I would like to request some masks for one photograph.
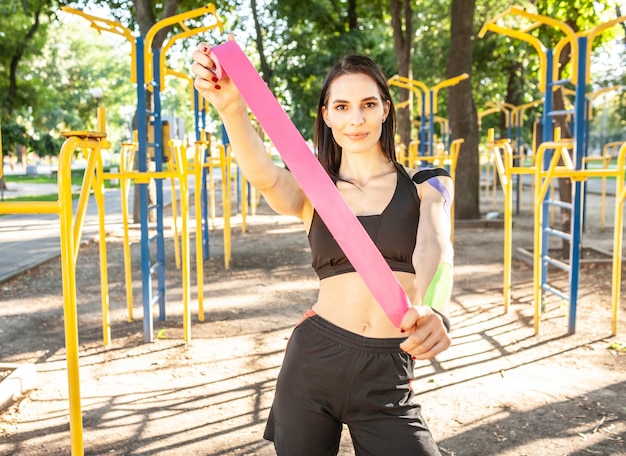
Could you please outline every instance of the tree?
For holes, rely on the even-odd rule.
[[[2,54],[4,58],[8,58],[8,87],[2,104],[6,110],[5,120],[11,118],[22,100],[18,100],[18,68],[22,59],[31,52],[35,52],[45,41],[45,24],[42,24],[42,17],[51,11],[52,1],[19,2],[15,0],[9,0],[1,6],[2,22],[6,22],[10,16],[12,20],[3,27],[4,36]],[[41,28],[44,34],[37,35]]]
[[[412,0],[390,0],[391,19],[391,23],[393,31],[393,38],[398,70],[398,74],[413,80],[412,62],[414,39]],[[411,141],[412,119],[412,92],[407,89],[401,89],[400,92],[399,102],[409,101],[409,109],[399,109],[397,112],[397,118],[398,132],[401,141],[407,148]]]
[[[449,117],[452,140],[459,138],[465,139],[458,157],[456,172],[455,193],[455,217],[459,219],[474,219],[480,217],[479,202],[479,159],[478,146],[479,140],[477,114],[473,99],[471,79],[472,69],[472,42],[474,35],[474,18],[475,0],[452,0],[451,15],[451,43],[447,73],[448,79],[466,72],[471,77],[449,88]]]
[[[18,79],[25,81],[19,76],[23,59],[37,54],[45,42],[46,25],[41,22],[50,13],[55,2],[48,0],[25,2],[14,0],[8,0],[0,5],[0,28],[3,32],[0,50],[0,74],[2,78],[0,85],[0,107],[2,111],[0,121],[12,123],[27,109],[33,98],[33,93],[25,89],[26,83],[18,83]],[[16,143],[12,145],[20,157],[20,161],[25,165],[26,151],[26,144]],[[4,142],[13,140],[8,137]]]

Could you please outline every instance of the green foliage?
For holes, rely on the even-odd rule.
[[[29,144],[30,139],[24,127],[14,122],[6,122],[1,125],[2,143],[2,154],[7,155],[11,152],[15,152],[15,146],[21,145],[25,146]]]
[[[14,115],[3,122],[3,149],[8,150],[21,143],[40,153],[58,149],[59,131],[66,129],[91,129],[95,127],[95,110],[98,102],[89,92],[96,86],[105,93],[100,103],[107,107],[108,136],[116,143],[126,138],[129,109],[136,104],[135,86],[130,82],[130,46],[109,36],[97,35],[84,20],[58,11],[53,0],[42,2],[46,6],[37,35],[24,46],[23,37],[33,21],[33,9],[23,7],[39,3],[5,0],[0,6],[0,114],[6,114],[6,98],[11,57],[21,48],[24,52],[18,67],[19,81]],[[351,3],[332,0],[256,0],[268,74],[263,75],[303,135],[310,139],[319,90],[328,68],[342,55],[352,52],[364,53],[373,57],[390,77],[397,73],[388,1],[355,0],[355,10],[349,11]],[[542,98],[537,88],[539,65],[535,49],[515,39],[490,33],[485,38],[472,41],[474,62],[472,80],[476,107],[480,112],[488,103],[509,101],[513,90],[521,93],[520,103]],[[413,77],[430,87],[445,80],[450,44],[450,0],[415,0],[413,7],[414,44]],[[609,18],[608,1],[578,0],[574,1],[476,0],[475,29],[477,34],[484,23],[514,4],[573,23],[579,28],[587,29]],[[255,40],[255,28],[249,2],[242,0],[215,0],[219,16],[226,21],[226,31],[233,31],[257,67],[261,68]],[[188,80],[168,77],[162,97],[163,115],[185,116],[188,132],[193,127]],[[89,11],[96,6],[132,30],[139,31],[135,0],[80,0],[66,2],[71,6]],[[200,40],[217,41],[217,33],[181,40],[171,49],[168,64],[175,70],[189,74],[190,49]],[[166,0],[151,3],[150,19],[161,20],[167,5],[174,3],[178,13],[203,6],[206,2],[191,0]],[[594,83],[599,87],[626,82],[615,64]],[[611,102],[610,118],[626,119],[626,99],[623,94]],[[448,90],[440,90],[438,115],[448,119],[447,103]],[[489,116],[483,120],[483,129],[501,124],[500,116]],[[600,48],[617,35],[613,31],[602,34],[596,45]],[[553,43],[557,36],[553,31],[537,30],[538,36]],[[534,112],[529,111],[528,126]]]
[[[34,152],[41,157],[48,156],[54,156],[58,155],[62,146],[63,142],[63,138],[55,137],[48,133],[45,133],[39,137],[35,137],[31,138],[30,145],[30,149]]]
[[[618,342],[620,341],[615,341],[610,344],[608,348],[619,352],[626,352],[626,343]]]

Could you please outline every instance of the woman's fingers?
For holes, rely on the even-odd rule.
[[[416,359],[431,359],[449,347],[452,342],[444,327],[441,318],[430,309],[425,306],[418,306],[408,310],[402,320],[401,327],[410,333],[407,338],[400,346],[401,349],[410,354]]]

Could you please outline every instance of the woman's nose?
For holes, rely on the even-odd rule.
[[[351,121],[354,125],[359,125],[363,123],[364,121],[364,116],[362,110],[358,109],[355,109],[354,111],[353,109]]]

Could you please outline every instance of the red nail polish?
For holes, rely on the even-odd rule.
[[[405,330],[404,329],[400,329],[401,333],[405,333]]]
[[[415,360],[417,359],[415,355],[412,355],[412,359]]]
[[[215,86],[216,91],[217,90],[221,89],[221,86],[217,84]]]
[[[212,82],[214,82],[214,83],[219,81],[219,79],[217,77],[213,76],[212,78]]]

